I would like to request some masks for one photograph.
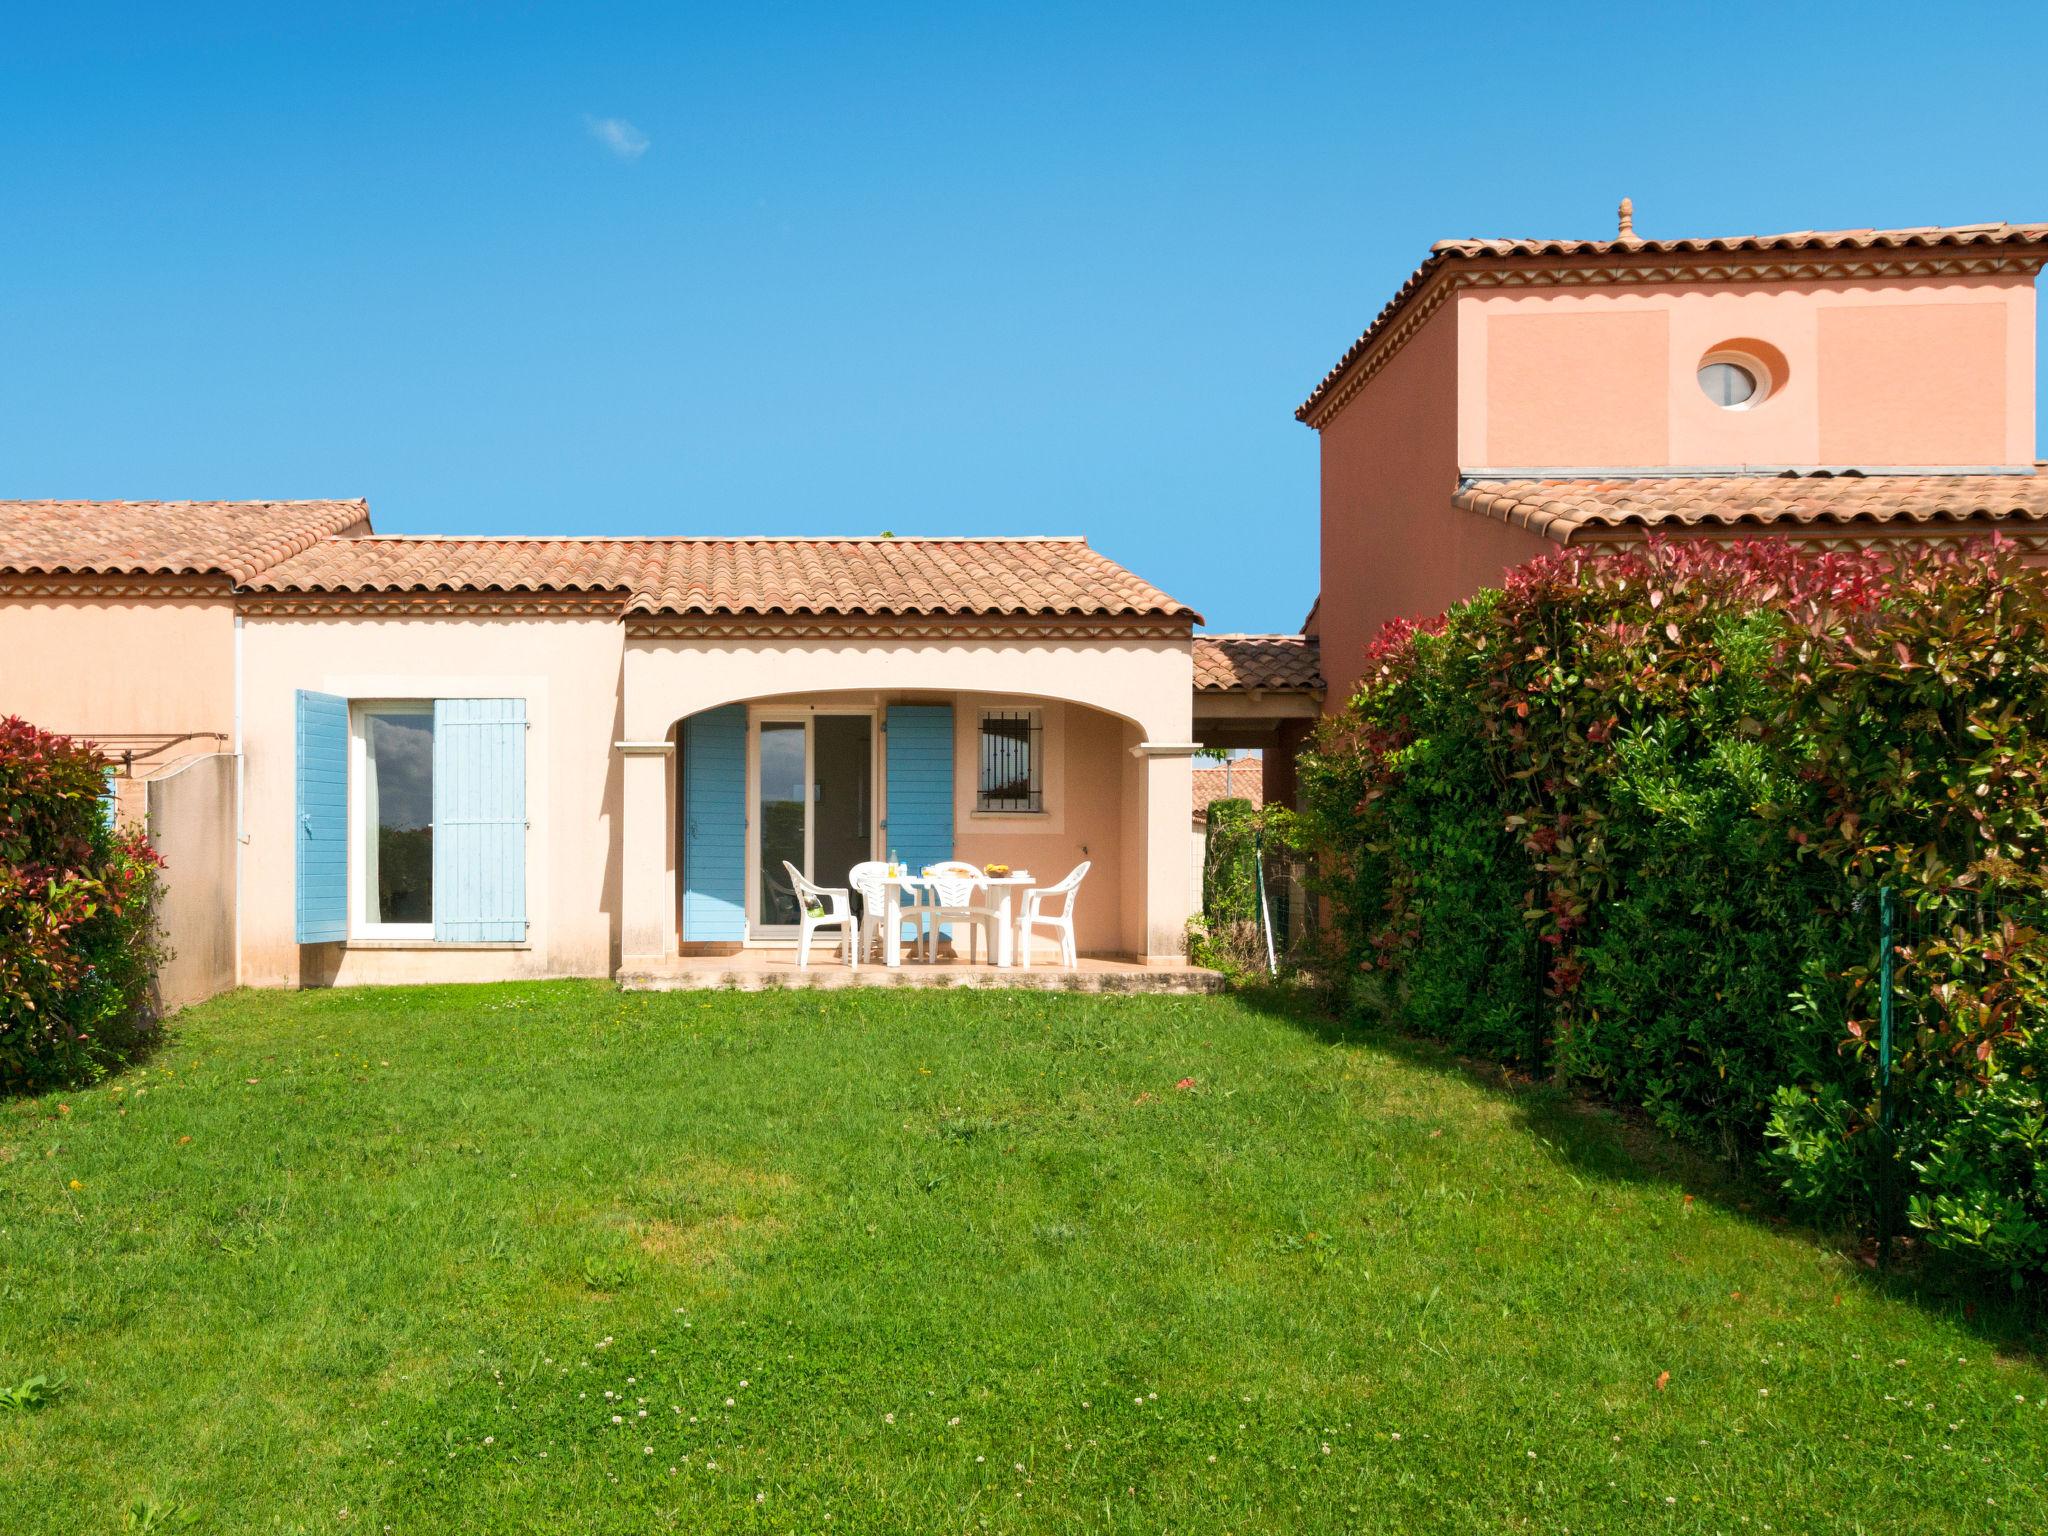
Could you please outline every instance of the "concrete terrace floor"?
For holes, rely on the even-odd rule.
[[[907,955],[899,968],[866,961],[857,970],[847,965],[830,946],[814,950],[809,968],[799,968],[794,948],[751,948],[732,955],[679,957],[656,966],[622,969],[617,978],[621,990],[632,992],[707,990],[762,991],[788,988],[833,989],[852,987],[946,988],[967,987],[1094,993],[1196,994],[1220,991],[1224,981],[1219,973],[1191,965],[1153,966],[1129,960],[1083,956],[1075,969],[1046,963],[1027,967],[999,967],[945,956],[930,964]]]

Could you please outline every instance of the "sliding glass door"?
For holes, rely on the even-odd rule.
[[[760,937],[795,935],[799,906],[783,864],[787,861],[821,886],[845,887],[850,866],[874,856],[874,717],[867,713],[804,712],[756,718],[753,735],[755,794],[751,879],[752,930]]]
[[[756,739],[759,791],[756,818],[759,880],[753,921],[756,928],[789,928],[798,924],[797,901],[784,868],[784,861],[808,872],[808,721],[763,720],[757,724]]]

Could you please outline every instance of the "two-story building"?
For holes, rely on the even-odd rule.
[[[2036,276],[2048,257],[2048,224],[2002,224],[1662,240],[1638,237],[1625,200],[1616,238],[1600,240],[1462,239],[1439,242],[1295,413],[1320,436],[1321,586],[1304,634],[1318,652],[1328,708],[1340,708],[1359,678],[1364,647],[1387,619],[1433,615],[1524,561],[1562,546],[1663,535],[1720,538],[1761,535],[1827,541],[1969,536],[1997,530],[2039,547],[2048,536],[2048,475],[2035,459]]]
[[[1565,546],[1641,539],[1764,536],[1828,542],[2000,534],[2048,550],[2048,474],[2036,459],[2036,277],[2048,255],[2048,224],[2004,224],[1659,240],[1638,237],[1626,200],[1613,240],[1463,239],[1440,241],[1295,412],[1318,433],[1321,458],[1320,587],[1299,635],[1218,637],[1197,668],[1196,730],[1207,744],[1265,748],[1269,801],[1292,795],[1292,758],[1309,718],[1340,709],[1357,684],[1366,646],[1388,619],[1434,615],[1530,559]]]

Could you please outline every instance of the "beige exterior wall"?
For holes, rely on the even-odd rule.
[[[2026,273],[1870,281],[1715,282],[1464,290],[1451,306],[1458,314],[1458,463],[1466,470],[1524,468],[1631,468],[1665,466],[2028,466],[2034,461],[2035,287]],[[1785,366],[1770,397],[1751,410],[1722,410],[1701,393],[1694,376],[1709,351],[1759,342]]]
[[[998,695],[963,695],[955,700],[955,854],[979,866],[998,861],[1029,872],[1042,884],[1057,880],[1085,858],[1092,865],[1076,904],[1076,943],[1083,954],[1114,955],[1144,952],[1145,929],[1125,925],[1120,896],[1127,883],[1121,807],[1123,766],[1129,759],[1124,721],[1079,705]],[[1044,812],[1038,815],[976,811],[979,715],[982,709],[1041,708],[1045,724]]]
[[[236,985],[235,944],[236,859],[235,854],[235,759],[229,752],[202,756],[145,783],[148,838],[164,861],[164,896],[159,914],[160,936],[170,952],[157,977],[158,1004],[167,1012],[198,1002]]]
[[[253,985],[489,980],[568,975],[605,976],[613,972],[620,883],[620,763],[612,745],[618,734],[622,629],[611,618],[373,618],[250,615],[244,624],[247,845],[244,868],[243,978]],[[295,694],[300,688],[362,700],[522,697],[528,712],[528,942],[523,946],[299,945],[295,942]]]
[[[955,848],[976,863],[1001,859],[1050,881],[1085,856],[1094,863],[1079,905],[1079,945],[1090,952],[1178,956],[1186,917],[1187,759],[1131,754],[1139,742],[1189,743],[1193,668],[1186,640],[1018,643],[959,641],[776,642],[630,639],[613,619],[248,616],[243,633],[248,843],[244,853],[242,980],[253,985],[312,985],[610,975],[625,960],[676,953],[676,838],[671,734],[679,718],[720,704],[794,698],[949,698],[963,737]],[[455,947],[424,942],[299,946],[294,938],[296,693],[300,688],[365,701],[474,697],[525,699],[528,713],[528,943]],[[980,707],[1039,706],[1048,713],[1048,813],[1028,820],[976,813],[971,775]]]
[[[118,598],[29,596],[0,578],[0,715],[16,714],[47,730],[88,737],[209,731],[229,735],[233,724],[233,606],[225,590],[216,599],[131,596]]]

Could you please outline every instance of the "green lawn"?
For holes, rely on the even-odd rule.
[[[1879,1279],[1801,1231],[1750,1213],[1701,1166],[1544,1090],[1506,1090],[1398,1038],[1356,1037],[1243,1000],[945,993],[622,996],[595,984],[236,995],[182,1016],[156,1058],[99,1088],[0,1105],[0,1388],[40,1374],[67,1385],[41,1408],[0,1413],[0,1527],[8,1531],[499,1531],[2032,1531],[2048,1525],[2048,1374],[2011,1313]]]

